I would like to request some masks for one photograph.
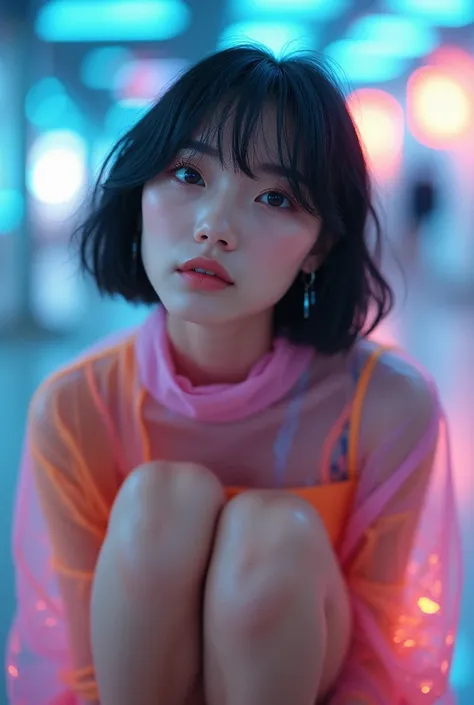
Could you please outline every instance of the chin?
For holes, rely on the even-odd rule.
[[[167,301],[165,296],[162,300],[169,316],[182,321],[205,326],[223,325],[233,320],[246,317],[244,313],[240,315],[231,311],[228,303],[209,300],[181,301]]]

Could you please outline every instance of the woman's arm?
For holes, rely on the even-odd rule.
[[[51,544],[64,612],[70,652],[69,659],[72,669],[66,676],[66,684],[86,705],[99,705],[91,653],[90,606],[92,580],[100,549],[104,540],[112,498],[113,459],[108,447],[107,438],[100,415],[90,403],[86,379],[76,372],[72,375],[55,378],[44,385],[35,396],[30,409],[28,434],[34,477]]]
[[[359,498],[340,554],[351,591],[355,617],[353,645],[338,686],[330,701],[332,705],[433,705],[448,688],[448,679],[458,615],[460,583],[460,546],[445,423],[433,385],[411,367],[408,374],[391,373],[379,379],[368,402],[366,412],[366,458],[360,477]]]

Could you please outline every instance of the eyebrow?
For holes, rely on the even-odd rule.
[[[272,163],[261,163],[257,165],[256,172],[261,172],[286,178],[292,178],[304,183],[306,178],[298,171],[286,168],[280,164]],[[216,148],[203,142],[195,140],[189,140],[186,144],[183,151],[190,150],[215,158],[219,158],[219,153]]]

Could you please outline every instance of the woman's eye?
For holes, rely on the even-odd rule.
[[[181,167],[176,169],[174,173],[176,178],[180,181],[188,184],[197,185],[201,185],[204,183],[202,178],[200,174],[196,170],[191,167]]]
[[[292,204],[289,198],[282,193],[277,191],[271,191],[264,194],[260,197],[266,205],[276,208],[281,208],[286,209],[292,207]]]

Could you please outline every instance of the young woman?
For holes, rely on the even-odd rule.
[[[370,221],[379,235],[362,148],[342,95],[324,66],[311,56],[278,60],[259,48],[239,47],[212,55],[181,76],[114,149],[98,182],[90,215],[80,230],[82,260],[103,293],[154,306],[145,324],[121,340],[99,346],[45,381],[32,401],[16,514],[14,546],[18,587],[18,609],[8,648],[9,697],[13,705],[44,705],[82,702],[106,705],[315,705],[430,705],[446,694],[459,605],[459,542],[444,418],[432,381],[402,355],[382,348],[366,337],[391,308],[392,295],[367,244]]]

